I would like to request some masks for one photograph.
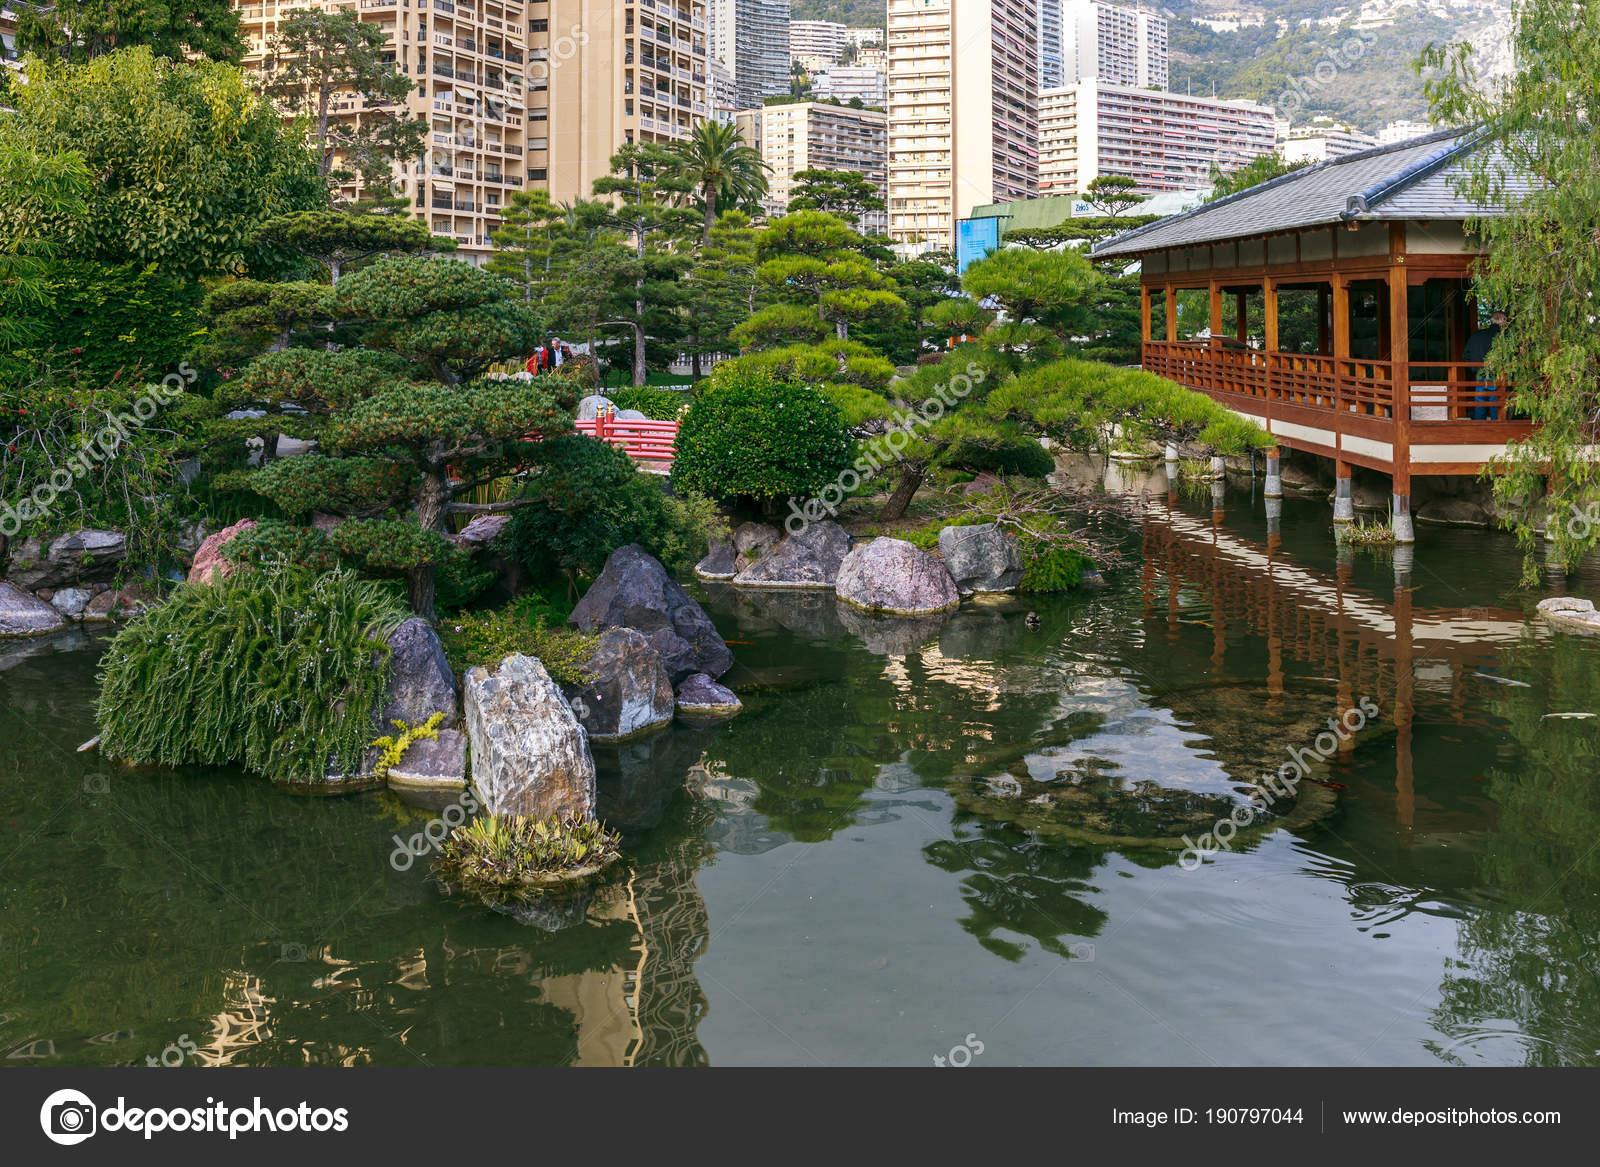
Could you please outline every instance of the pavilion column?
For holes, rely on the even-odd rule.
[[[1352,467],[1347,463],[1341,460],[1335,463],[1336,485],[1334,504],[1334,523],[1350,523],[1354,521],[1352,478]]]
[[[1153,301],[1156,290],[1147,286],[1141,288],[1141,342],[1148,342],[1157,339],[1152,335],[1153,315]]]
[[[1247,318],[1248,296],[1245,291],[1236,291],[1235,296],[1235,306],[1236,324],[1235,335],[1237,340],[1242,344],[1246,344],[1248,340],[1248,322]]]
[[[1264,352],[1275,353],[1279,347],[1278,292],[1276,281],[1269,277],[1263,280],[1262,288],[1263,296],[1263,320]]]
[[[1389,287],[1390,297],[1389,332],[1394,422],[1392,523],[1397,543],[1415,543],[1415,534],[1410,505],[1410,424],[1408,276],[1406,265],[1406,223],[1400,222],[1390,224],[1390,252]]]
[[[1222,331],[1222,290],[1218,281],[1212,278],[1209,282],[1209,331],[1213,337],[1220,336]]]
[[[1165,289],[1165,338],[1167,342],[1175,342],[1177,338],[1178,315],[1177,308],[1178,288],[1169,284]]]

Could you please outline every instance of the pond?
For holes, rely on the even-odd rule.
[[[939,626],[887,627],[846,619],[813,595],[701,593],[740,662],[729,679],[747,702],[734,722],[598,751],[602,815],[625,833],[625,863],[568,925],[553,932],[445,898],[395,847],[433,817],[381,792],[313,800],[233,771],[125,771],[75,749],[90,734],[99,641],[79,633],[46,643],[0,645],[0,1049],[8,1065],[589,1064],[975,1065],[1600,1064],[1600,719],[1554,715],[1600,712],[1600,641],[1551,635],[1528,615],[1541,593],[1517,590],[1518,554],[1508,536],[1424,527],[1413,565],[1335,552],[1326,502],[1288,500],[1270,525],[1262,501],[1240,486],[1215,514],[1210,499],[1159,499],[1125,539],[1126,562],[1102,592],[968,605]],[[1173,841],[1218,829],[1291,754],[1308,760],[1309,780],[1204,857]],[[1367,702],[1379,712],[1335,737],[1328,724]],[[1569,586],[1592,597],[1600,580],[1588,574]]]

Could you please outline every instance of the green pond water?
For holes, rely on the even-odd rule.
[[[125,771],[74,750],[89,735],[99,639],[76,633],[43,643],[0,643],[0,1060],[11,1065],[639,1064],[928,1065],[973,1037],[973,1064],[1600,1064],[1600,719],[1546,715],[1600,712],[1600,642],[1550,634],[1528,615],[1541,593],[1517,591],[1517,551],[1506,536],[1423,527],[1413,566],[1335,553],[1326,502],[1289,500],[1271,525],[1262,500],[1236,488],[1216,519],[1209,498],[1158,504],[1119,541],[1127,557],[1104,592],[974,605],[932,625],[868,624],[813,595],[700,593],[735,651],[744,715],[715,731],[682,728],[598,754],[602,815],[626,834],[625,862],[553,931],[440,896],[420,862],[397,871],[394,845],[434,817],[384,792],[308,799],[234,771]],[[1246,801],[1251,782],[1315,745],[1328,722],[1368,697],[1380,712],[1312,769],[1314,778],[1202,863],[1167,841],[1202,834]],[[1574,594],[1600,595],[1600,575],[1572,578]]]

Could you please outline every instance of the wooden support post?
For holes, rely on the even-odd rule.
[[[1268,353],[1275,353],[1279,347],[1278,294],[1276,282],[1269,277],[1263,281],[1262,287],[1263,295],[1263,322],[1264,350]]]
[[[1348,278],[1335,272],[1331,289],[1331,321],[1332,325],[1331,352],[1334,359],[1334,407],[1339,410],[1347,408],[1343,388],[1350,373],[1348,366],[1351,344],[1351,319],[1350,288]]]
[[[1406,223],[1398,222],[1390,225],[1390,263],[1388,283],[1390,294],[1389,328],[1394,422],[1392,522],[1397,542],[1410,543],[1416,541],[1410,508],[1410,428],[1411,424],[1409,354],[1408,272],[1406,266]]]
[[[1153,301],[1154,289],[1147,287],[1141,287],[1141,341],[1152,341],[1156,338],[1152,335],[1153,313]]]
[[[1221,287],[1217,280],[1213,279],[1209,282],[1209,331],[1214,338],[1222,334],[1222,292]]]
[[[1177,328],[1178,322],[1177,299],[1178,291],[1175,286],[1168,285],[1165,289],[1165,298],[1166,312],[1165,323],[1166,341],[1171,342],[1177,341]]]
[[[1247,292],[1241,290],[1235,292],[1235,308],[1236,320],[1235,335],[1237,340],[1244,344],[1248,342],[1248,316],[1247,312],[1248,296]]]

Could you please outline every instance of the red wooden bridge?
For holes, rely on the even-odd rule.
[[[641,468],[663,473],[670,471],[675,457],[675,445],[680,424],[676,421],[638,420],[620,420],[615,417],[615,408],[611,407],[592,420],[575,422],[577,430],[622,450],[641,464]]]

